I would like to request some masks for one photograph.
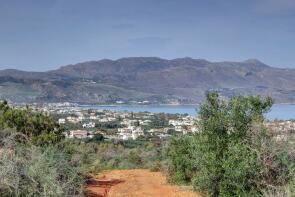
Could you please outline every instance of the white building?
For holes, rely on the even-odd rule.
[[[199,132],[199,128],[196,126],[191,126],[190,128],[191,132],[196,133],[198,133]]]
[[[179,125],[178,125],[176,126],[175,127],[175,131],[179,132],[183,132],[183,127]]]
[[[142,131],[141,127],[129,126],[130,127],[122,128],[118,128],[118,135],[119,135],[121,139],[126,140],[131,139],[135,140],[136,139],[140,136],[143,136],[144,134],[143,129]]]
[[[89,118],[90,120],[94,120],[98,119],[98,117],[93,115],[92,114]]]
[[[95,127],[95,123],[93,122],[88,122],[90,123],[85,123],[81,126],[84,128],[94,128]]]
[[[58,118],[58,123],[61,124],[65,124],[66,120],[62,118],[60,118],[59,120]]]
[[[78,123],[79,121],[79,119],[78,118],[69,116],[68,118],[67,116],[67,121],[71,122],[72,123]]]
[[[71,130],[70,132],[69,130],[69,134],[65,137],[72,138],[76,138],[80,139],[89,138],[93,137],[93,135],[90,135],[88,131],[84,130]]]
[[[132,139],[134,140],[138,138],[140,136],[144,136],[144,133],[142,129],[140,128],[142,127],[136,127],[136,129],[132,130]]]
[[[86,118],[82,115],[78,117],[78,119],[80,122],[84,120]]]

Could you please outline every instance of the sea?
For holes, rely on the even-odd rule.
[[[142,112],[161,113],[182,114],[187,114],[191,116],[197,116],[199,106],[195,105],[85,105],[81,106],[81,107],[89,109],[108,110],[115,111],[119,111],[124,112],[122,111],[133,112]],[[272,106],[271,110],[267,113],[265,115],[267,119],[272,120],[278,119],[279,120],[295,120],[295,104],[276,104]]]

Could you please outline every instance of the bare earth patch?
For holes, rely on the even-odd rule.
[[[132,170],[118,170],[106,171],[102,173],[93,180],[88,183],[87,190],[87,196],[92,197],[200,197],[202,196],[191,191],[186,187],[182,187],[178,186],[170,185],[166,182],[166,178],[162,173],[158,172],[150,172],[149,170],[141,169],[136,169]]]

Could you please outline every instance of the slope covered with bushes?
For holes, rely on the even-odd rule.
[[[235,97],[228,101],[222,101],[214,92],[207,95],[207,101],[202,105],[199,113],[200,119],[200,132],[190,136],[176,138],[171,140],[167,151],[167,155],[169,162],[169,173],[171,181],[176,182],[185,182],[192,183],[195,189],[209,195],[214,197],[221,196],[261,196],[265,195],[284,196],[294,196],[295,165],[294,148],[294,144],[292,150],[284,148],[284,146],[276,142],[263,126],[264,114],[269,110],[272,105],[272,101],[270,98],[262,99],[259,97]]]
[[[47,196],[51,197],[78,196],[84,196],[84,190],[85,182],[91,175],[103,170],[114,169],[151,168],[161,159],[161,147],[144,140],[119,142],[104,142],[102,138],[89,140],[65,139],[63,135],[63,129],[54,121],[52,117],[39,112],[33,112],[30,108],[18,109],[10,106],[5,102],[0,103],[0,196]]]

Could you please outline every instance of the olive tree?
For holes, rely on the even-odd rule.
[[[196,152],[200,153],[201,157],[197,158],[197,162],[199,166],[198,176],[195,177],[194,184],[196,188],[207,192],[212,196],[224,196],[255,195],[257,185],[252,178],[259,176],[260,169],[261,165],[258,161],[258,154],[251,147],[251,135],[253,131],[263,133],[260,129],[257,130],[255,126],[261,124],[264,119],[264,115],[271,107],[273,102],[271,98],[267,98],[263,99],[257,96],[242,97],[240,96],[232,98],[228,101],[224,101],[219,98],[217,93],[208,93],[206,102],[201,107],[199,112],[200,120],[199,124],[200,128],[200,133],[196,134],[195,138],[195,142],[197,146]]]

